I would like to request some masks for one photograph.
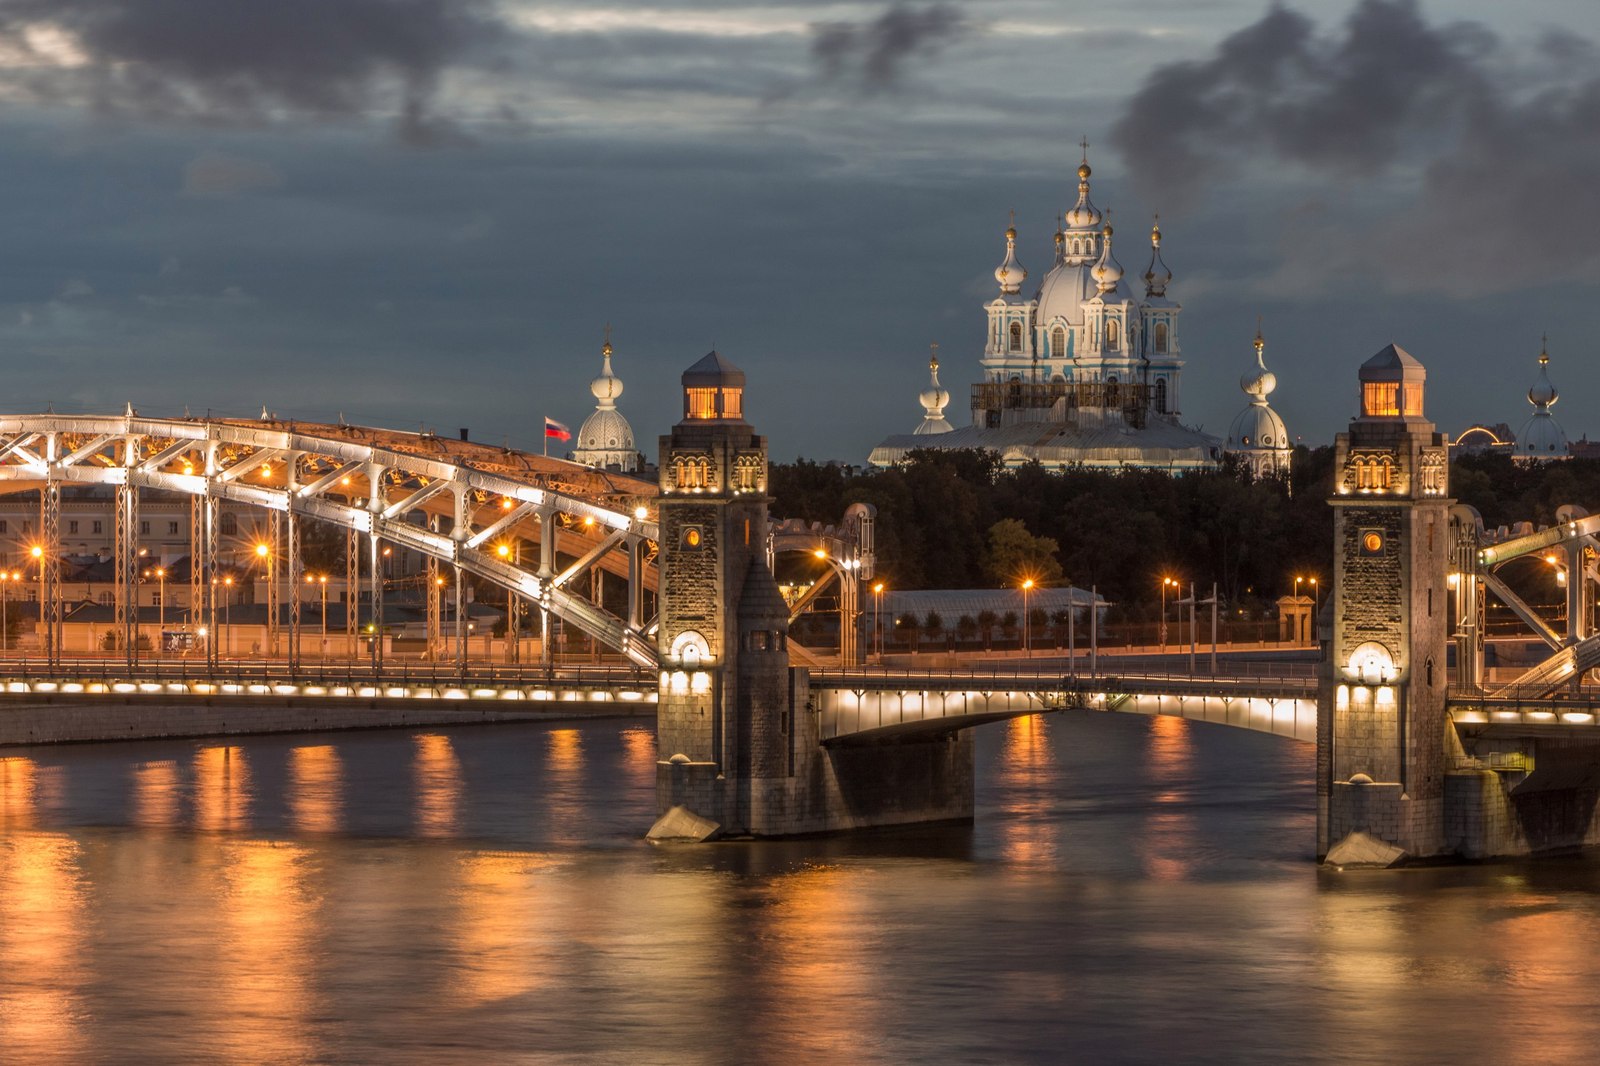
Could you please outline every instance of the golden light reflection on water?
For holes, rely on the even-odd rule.
[[[85,1018],[78,991],[87,978],[84,968],[84,895],[78,842],[63,834],[12,831],[0,843],[0,1050],[0,1059],[11,1062],[75,1061],[81,1054],[85,1036],[80,1027]],[[11,781],[19,781],[24,771],[13,765]]]
[[[776,1036],[789,1046],[823,1056],[823,1061],[848,1062],[856,1059],[864,1042],[870,1044],[882,1027],[878,996],[891,981],[908,976],[883,973],[885,958],[872,931],[879,925],[870,911],[877,897],[864,889],[859,872],[849,873],[837,867],[807,869],[784,879],[776,905],[751,911],[753,917],[770,925],[765,935],[749,938],[763,943],[760,996],[769,1000],[763,1013],[770,1019]],[[826,1025],[815,1024],[821,1017],[830,1020]]]
[[[291,750],[289,765],[289,802],[292,824],[301,831],[319,833],[337,832],[341,828],[343,809],[342,780],[342,765],[337,749],[331,745],[299,746]]]
[[[249,827],[251,798],[249,763],[243,747],[227,745],[201,747],[196,753],[194,761],[195,795],[195,824],[198,829],[210,831],[239,831]]]
[[[461,769],[459,760],[448,737],[440,734],[419,734],[414,737],[413,777],[416,791],[416,805],[415,820],[418,834],[425,836],[448,836],[454,833],[458,822],[461,793]]]
[[[560,939],[559,912],[536,888],[535,872],[555,864],[546,857],[521,853],[476,852],[460,856],[456,894],[461,904],[451,928],[458,957],[458,979],[454,984],[463,1006],[475,1006],[533,992],[545,984],[555,965],[549,960],[551,944]]]
[[[310,849],[283,841],[226,842],[214,861],[222,883],[215,897],[220,903],[220,939],[215,960],[219,975],[215,1016],[225,1021],[211,1034],[223,1051],[222,1062],[311,1061],[315,1048],[310,1044],[309,1022],[314,1010],[310,981],[318,965],[310,950],[321,940],[317,899],[307,884]]]
[[[1053,801],[1046,784],[1060,772],[1050,743],[1048,721],[1041,716],[1031,715],[1007,721],[1005,739],[1000,752],[997,794],[1003,797],[1001,807],[1004,817],[997,822],[1001,853],[1007,861],[1020,864],[1047,863],[1055,857],[1058,849],[1053,820]]]
[[[1193,844],[1198,828],[1186,789],[1192,778],[1194,755],[1189,723],[1179,717],[1155,715],[1150,720],[1149,767],[1153,802],[1158,806],[1148,819],[1139,840],[1139,850],[1149,876],[1157,880],[1183,880],[1192,874],[1194,866]]]
[[[623,750],[623,769],[631,784],[637,787],[653,787],[656,771],[657,751],[655,730],[640,728],[625,729],[621,734]]]
[[[133,824],[144,826],[168,827],[177,825],[179,817],[179,792],[180,776],[176,761],[164,760],[137,764],[133,771]]]
[[[553,840],[563,844],[579,843],[583,836],[582,821],[586,814],[583,789],[584,757],[582,734],[577,728],[551,729],[546,736],[546,758],[545,791],[541,799],[549,818],[549,825]]]
[[[0,830],[25,828],[33,824],[35,807],[36,769],[34,762],[26,757],[0,757]]]

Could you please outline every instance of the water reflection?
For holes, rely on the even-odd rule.
[[[1175,716],[1155,715],[1149,719],[1150,736],[1148,762],[1150,797],[1156,807],[1147,820],[1139,841],[1139,850],[1149,876],[1162,880],[1181,880],[1192,873],[1196,825],[1191,808],[1194,757],[1190,723]]]
[[[1058,773],[1057,759],[1050,738],[1050,720],[1039,714],[1009,720],[1003,726],[1005,733],[1000,755],[995,791],[1001,798],[998,826],[1001,842],[1001,855],[1006,861],[1019,864],[1046,863],[1056,856],[1057,837],[1051,806],[1049,783]]]
[[[653,729],[639,728],[624,729],[621,734],[623,753],[622,764],[625,775],[630,785],[637,788],[654,788],[657,756],[656,747],[656,737]]]
[[[136,825],[153,827],[170,827],[178,824],[180,812],[180,775],[176,760],[160,760],[136,764],[133,773],[133,819]]]
[[[585,769],[582,735],[578,728],[551,729],[546,738],[545,759],[546,772],[543,779],[541,803],[548,812],[548,829],[554,841],[563,844],[579,844],[582,840],[587,804],[582,780]]]
[[[289,773],[289,802],[292,824],[301,831],[315,833],[330,833],[340,830],[343,804],[341,762],[336,748],[331,745],[297,746],[290,751]]]
[[[87,1019],[81,999],[89,975],[85,968],[84,887],[79,874],[80,847],[66,834],[10,831],[0,845],[0,1045],[6,1062],[72,1061],[81,1055],[84,1034],[79,1026]],[[10,780],[17,783],[23,772],[12,766]]]
[[[33,761],[25,757],[13,757],[0,756],[0,831],[30,827],[34,822],[36,768]]]
[[[213,1016],[223,1023],[211,1034],[228,1062],[310,1061],[315,1050],[310,1041],[308,1022],[313,1011],[310,987],[319,960],[312,948],[320,940],[317,901],[306,885],[307,848],[286,842],[248,841],[221,844],[213,871],[222,881],[214,897],[221,910],[221,936],[215,961],[219,977]]]
[[[419,734],[414,737],[413,779],[416,792],[415,805],[415,830],[422,836],[450,836],[456,831],[461,795],[461,765],[448,736],[440,734]]]
[[[250,771],[245,748],[236,745],[202,746],[196,752],[193,760],[195,787],[195,826],[200,830],[235,832],[249,828],[251,808]]]

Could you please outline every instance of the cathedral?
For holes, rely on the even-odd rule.
[[[1019,260],[1015,226],[1006,229],[1004,259],[995,272],[999,293],[985,305],[987,333],[978,382],[971,387],[971,425],[955,428],[943,414],[951,396],[939,383],[937,355],[930,363],[930,384],[919,396],[925,417],[913,432],[888,437],[870,452],[869,463],[883,468],[903,461],[913,450],[978,448],[997,453],[1007,467],[1037,461],[1048,467],[1155,468],[1175,473],[1217,468],[1225,448],[1222,441],[1184,425],[1181,419],[1183,357],[1179,337],[1180,305],[1167,295],[1173,275],[1163,260],[1159,225],[1154,226],[1139,295],[1114,252],[1114,232],[1105,214],[1092,203],[1087,155],[1079,168],[1076,204],[1058,219],[1052,264],[1031,296],[1023,295],[1029,273]],[[1287,465],[1289,445],[1280,419],[1264,403],[1276,380],[1260,365],[1261,378],[1241,383],[1253,403],[1240,418],[1274,423],[1271,431],[1237,447],[1257,473]]]

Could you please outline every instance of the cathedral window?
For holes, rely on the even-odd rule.
[[[1120,388],[1118,378],[1114,374],[1105,379],[1105,406],[1109,408],[1120,406]]]
[[[1116,319],[1108,319],[1105,325],[1105,347],[1109,350],[1114,351],[1118,350],[1120,345],[1119,324]]]
[[[1012,322],[1009,328],[1009,349],[1013,352],[1020,352],[1022,349],[1022,325],[1018,322]]]
[[[1059,358],[1064,357],[1066,352],[1066,332],[1062,327],[1058,326],[1051,331],[1050,355]]]
[[[1168,350],[1168,324],[1164,321],[1155,323],[1155,350],[1159,353],[1166,353]]]
[[[1155,406],[1158,413],[1164,414],[1168,412],[1168,386],[1165,378],[1159,378],[1155,385]]]

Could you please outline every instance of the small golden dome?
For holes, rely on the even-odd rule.
[[[1014,227],[1009,227],[1006,231],[1005,235],[1008,240],[1014,240],[1017,236],[1017,232]]]
[[[1107,222],[1103,227],[1102,233],[1104,237],[1109,237],[1113,236],[1113,227]]]
[[[1079,165],[1078,174],[1081,180],[1087,180],[1090,176],[1092,172],[1090,166],[1085,162]]]

